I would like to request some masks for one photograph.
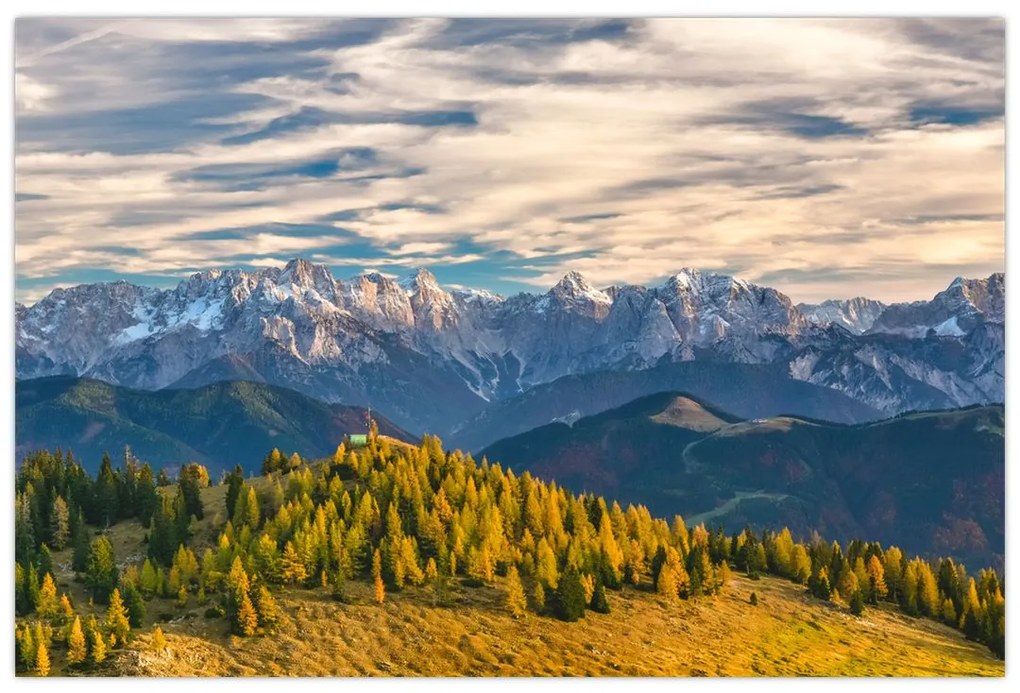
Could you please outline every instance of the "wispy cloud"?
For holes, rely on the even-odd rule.
[[[19,298],[28,299],[48,287],[80,281],[98,270],[156,281],[210,265],[257,266],[301,254],[340,268],[433,266],[442,281],[508,290],[553,284],[567,269],[581,270],[599,284],[656,281],[683,266],[714,268],[773,283],[799,300],[860,294],[864,283],[878,299],[893,300],[930,295],[955,274],[996,272],[1003,266],[1004,226],[1003,22],[992,20],[239,20],[116,20],[22,19],[16,26],[17,225]]]

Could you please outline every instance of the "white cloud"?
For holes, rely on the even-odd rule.
[[[44,140],[20,149],[16,163],[18,191],[48,195],[47,201],[18,209],[18,272],[23,277],[53,276],[102,263],[141,274],[215,264],[242,253],[278,258],[316,252],[341,242],[335,234],[307,237],[261,234],[242,240],[199,240],[204,232],[276,223],[314,223],[339,210],[359,210],[337,225],[377,248],[380,258],[322,256],[339,265],[472,262],[500,250],[529,272],[515,279],[546,287],[569,269],[580,269],[599,284],[652,281],[686,265],[737,271],[751,279],[784,276],[778,286],[800,301],[863,292],[856,277],[869,274],[878,299],[925,297],[948,282],[954,266],[985,272],[1001,269],[1003,258],[1004,133],[1001,110],[1002,62],[988,59],[987,25],[948,23],[959,39],[944,44],[916,40],[909,24],[880,20],[670,20],[639,22],[622,41],[487,43],[447,50],[437,47],[449,22],[430,20],[398,23],[373,41],[341,47],[307,46],[293,57],[327,61],[330,68],[257,75],[218,90],[212,74],[206,96],[255,95],[263,99],[251,107],[172,124],[187,133],[196,124],[228,128],[167,149],[127,153],[79,152]],[[105,97],[119,108],[159,101],[165,75],[149,62],[126,60],[133,46],[209,41],[280,43],[319,34],[309,22],[134,20],[107,27],[75,25],[55,47],[19,35],[32,75],[19,73],[19,114],[51,105],[65,116],[91,112],[102,120]],[[299,165],[354,148],[375,153],[369,162],[343,161],[332,177],[278,176],[261,188],[235,189],[192,175],[197,167]],[[427,127],[399,117],[401,113],[432,113],[473,112],[477,126]],[[959,123],[919,125],[910,111],[918,105],[963,114]],[[78,52],[102,62],[94,74],[79,68],[70,82],[60,72]],[[245,144],[224,144],[222,137],[273,128],[280,132]],[[127,259],[94,247],[124,245],[142,252]],[[468,240],[485,251],[453,255],[458,240]],[[60,95],[88,92],[90,80],[97,95],[72,104]],[[310,117],[306,128],[280,127],[280,119]],[[185,75],[204,66],[186,63],[178,67]],[[153,220],[142,225],[122,221],[135,216]],[[136,90],[154,72],[154,86]]]

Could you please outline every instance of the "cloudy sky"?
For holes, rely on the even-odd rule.
[[[779,288],[798,301],[865,295],[890,301],[930,297],[957,276],[984,276],[1004,266],[1004,23],[984,20],[348,20],[60,20],[19,20],[16,25],[16,247],[18,299],[31,302],[56,286],[121,279],[167,287],[201,268],[281,265],[296,255],[327,264],[342,278],[370,268],[397,275],[427,265],[444,284],[478,286],[506,293],[547,288],[568,270],[578,270],[597,284],[656,283],[685,265],[729,273]]]

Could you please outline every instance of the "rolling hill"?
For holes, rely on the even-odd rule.
[[[331,454],[347,432],[365,432],[368,411],[360,407],[324,403],[288,389],[248,381],[221,382],[195,389],[144,391],[128,389],[95,380],[66,377],[50,377],[17,382],[16,389],[16,455],[38,448],[68,448],[91,469],[97,468],[104,450],[117,457],[127,444],[136,456],[157,466],[171,466],[197,460],[216,472],[240,464],[248,471],[258,472],[256,466],[269,449],[276,448],[311,458]],[[414,437],[373,411],[373,415],[381,433],[407,442]]]
[[[663,362],[651,369],[630,371],[604,371],[568,376],[537,386],[513,398],[494,402],[481,412],[458,427],[449,437],[452,445],[468,450],[480,450],[503,438],[513,436],[557,420],[569,422],[623,405],[637,398],[668,390],[687,392],[703,400],[709,400],[738,416],[749,419],[788,414],[843,423],[857,423],[884,418],[880,412],[835,390],[792,379],[779,369],[769,366],[698,361],[694,362]]]
[[[514,619],[505,609],[506,578],[498,576],[489,584],[471,587],[458,580],[451,581],[445,603],[439,603],[433,587],[409,585],[376,604],[370,583],[350,580],[343,603],[321,588],[273,586],[280,609],[280,623],[273,634],[243,639],[230,633],[222,620],[207,618],[208,605],[191,598],[184,607],[174,598],[155,597],[146,603],[146,613],[129,648],[114,650],[101,666],[70,668],[62,651],[54,650],[52,676],[149,676],[172,677],[243,676],[779,676],[1004,676],[1004,661],[951,627],[929,619],[908,617],[887,602],[869,608],[864,618],[852,617],[843,606],[814,598],[800,585],[769,575],[755,581],[735,572],[722,594],[669,604],[647,586],[627,586],[611,594],[612,610],[607,614],[589,612],[580,624],[533,613]],[[201,490],[206,518],[195,523],[189,545],[198,553],[216,546],[228,486],[220,484]],[[145,556],[145,528],[134,521],[122,521],[105,531],[118,556]],[[72,548],[53,553],[57,585],[76,605],[89,602],[87,587],[70,569]],[[152,630],[158,625],[165,634],[167,649],[152,652]],[[266,476],[249,480],[261,492],[274,482]],[[173,496],[173,485],[163,492]]]
[[[589,491],[647,505],[655,515],[682,514],[689,523],[719,524],[732,532],[745,526],[786,527],[805,536],[814,530],[836,539],[865,536],[915,552],[1001,565],[1004,548],[1004,412],[1001,405],[909,414],[873,423],[844,425],[788,416],[743,421],[687,395],[670,392],[645,397],[570,425],[556,422],[498,442],[481,452],[490,459],[558,481],[575,491]]]

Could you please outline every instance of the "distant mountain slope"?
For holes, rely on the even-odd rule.
[[[646,504],[655,515],[682,514],[689,523],[721,524],[732,532],[746,525],[788,527],[803,534],[816,530],[832,538],[865,536],[912,551],[1000,565],[1004,550],[1004,409],[998,406],[910,414],[869,424],[841,425],[788,417],[740,421],[686,395],[661,392],[573,424],[555,423],[495,443],[482,452],[488,459],[558,481],[575,491],[585,490]]]
[[[364,432],[368,413],[362,408],[320,402],[292,390],[251,382],[222,382],[195,389],[164,390],[152,392],[127,389],[94,380],[63,377],[19,381],[16,386],[16,451],[18,455],[35,448],[70,448],[91,470],[97,467],[104,449],[117,459],[128,444],[136,456],[155,465],[174,465],[193,460],[207,464],[213,470],[231,468],[237,463],[252,469],[272,447],[310,457],[331,454],[346,432]],[[374,411],[373,415],[381,433],[403,440],[413,440],[412,436]]]
[[[599,372],[564,377],[532,389],[514,398],[494,403],[455,430],[449,438],[452,445],[468,450],[478,450],[496,441],[560,419],[568,422],[614,408],[642,396],[668,390],[688,392],[701,399],[712,402],[741,418],[758,418],[783,414],[790,414],[844,423],[855,423],[883,418],[880,412],[835,390],[792,379],[775,367],[741,364],[709,362],[661,363],[650,370]]]

